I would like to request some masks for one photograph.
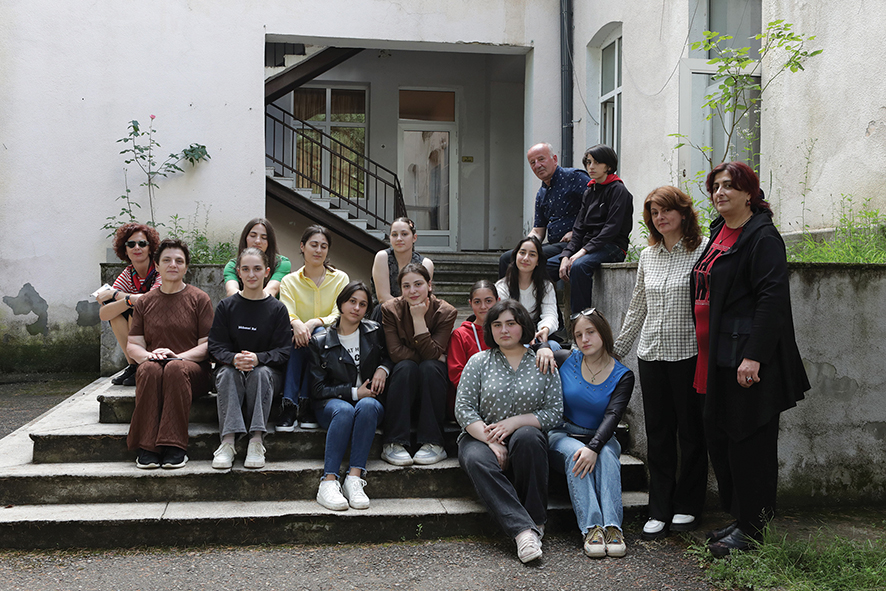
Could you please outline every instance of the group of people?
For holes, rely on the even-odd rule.
[[[382,459],[395,466],[430,465],[447,458],[442,428],[447,417],[459,422],[458,459],[488,510],[516,544],[519,559],[526,563],[542,556],[550,468],[564,475],[588,557],[623,556],[620,445],[614,433],[634,390],[634,373],[620,362],[640,336],[637,352],[648,445],[649,517],[641,535],[648,540],[697,527],[705,502],[708,456],[718,480],[721,504],[737,521],[709,534],[710,550],[719,556],[754,545],[775,508],[778,418],[810,388],[793,335],[784,246],[753,170],[742,163],[721,164],[708,175],[707,188],[719,217],[712,223],[710,239],[702,236],[691,199],[676,187],[659,187],[646,196],[643,213],[651,245],[642,252],[630,306],[617,336],[600,310],[591,307],[592,277],[601,262],[624,260],[633,209],[631,195],[615,174],[619,159],[609,146],[593,146],[582,158],[587,172],[559,167],[550,145],[540,144],[528,150],[529,164],[540,180],[534,230],[501,258],[499,281],[478,280],[469,293],[472,315],[455,330],[456,308],[432,294],[433,262],[415,252],[416,230],[409,218],[397,218],[390,227],[391,247],[375,255],[370,287],[330,265],[331,234],[322,226],[309,226],[299,241],[305,265],[292,273],[290,261],[279,253],[273,226],[264,218],[251,219],[242,232],[237,257],[225,267],[226,297],[214,311],[207,294],[183,282],[190,258],[186,243],[160,239],[153,227],[127,223],[116,232],[115,251],[130,264],[99,300],[129,364],[113,382],[136,386],[136,404],[127,441],[140,469],[186,465],[190,400],[207,392],[214,376],[221,440],[211,466],[228,470],[236,459],[238,435],[247,440],[244,467],[261,468],[266,463],[264,442],[275,397],[281,397],[276,432],[318,426],[327,430],[324,467],[316,498],[328,510],[367,509],[366,465],[377,427],[383,427]],[[557,303],[557,282],[571,283],[568,326]],[[349,447],[345,478],[339,474]]]

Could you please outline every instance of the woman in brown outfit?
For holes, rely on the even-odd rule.
[[[137,467],[144,469],[161,467],[169,469],[182,467],[187,463],[188,421],[192,398],[207,394],[210,382],[207,342],[213,319],[213,308],[209,296],[199,289],[183,283],[190,257],[187,245],[178,240],[163,240],[155,253],[155,262],[163,283],[161,288],[144,295],[136,304],[127,347],[129,356],[139,364],[136,376],[136,401],[127,441],[129,450],[138,450]]]

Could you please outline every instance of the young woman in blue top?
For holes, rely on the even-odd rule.
[[[571,316],[572,332],[576,347],[570,351],[562,350],[556,353],[563,391],[564,422],[549,433],[550,461],[555,470],[565,473],[572,503],[584,541],[583,550],[588,557],[595,558],[624,556],[626,549],[621,528],[623,517],[620,457],[621,449],[614,432],[626,408],[634,387],[634,374],[614,358],[612,329],[600,312],[590,308]]]

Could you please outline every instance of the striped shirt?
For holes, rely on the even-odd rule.
[[[615,345],[615,353],[621,357],[629,353],[639,332],[640,338],[636,355],[645,361],[677,361],[691,358],[697,354],[697,343],[693,318],[693,299],[690,290],[690,273],[703,251],[708,239],[702,236],[702,242],[693,252],[688,251],[680,239],[669,253],[662,243],[650,246],[641,252],[636,281],[629,307]]]
[[[155,274],[155,279],[152,285],[146,290],[143,282],[147,277],[143,279],[139,277],[140,281],[140,287],[136,287],[133,276],[137,276],[133,265],[128,265],[120,275],[116,279],[113,284],[112,288],[126,294],[135,294],[142,293],[159,288],[162,284],[162,279],[156,271],[152,263],[148,273],[148,278],[153,271]]]

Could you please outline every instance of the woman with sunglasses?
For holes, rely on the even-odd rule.
[[[118,228],[115,234],[113,245],[115,253],[119,259],[130,263],[116,279],[111,289],[101,290],[95,298],[101,305],[99,316],[101,320],[108,321],[119,346],[123,352],[127,362],[126,368],[111,380],[114,385],[134,386],[136,372],[138,365],[127,352],[127,342],[135,304],[144,294],[161,286],[162,280],[157,271],[152,257],[160,242],[159,235],[154,228],[142,224],[128,223]]]
[[[691,198],[676,187],[664,186],[652,191],[644,201],[643,217],[649,232],[649,247],[642,251],[631,301],[614,349],[621,358],[629,352],[639,333],[638,359],[647,441],[647,463],[649,470],[649,516],[641,535],[643,539],[651,540],[668,535],[668,531],[689,531],[694,529],[703,510],[706,493],[708,464],[702,415],[704,397],[692,387],[697,358],[697,345],[692,314],[692,298],[689,284],[691,271],[709,240],[701,235]]]
[[[272,225],[266,218],[259,217],[249,221],[242,230],[238,246],[238,254],[247,248],[257,248],[268,255],[270,273],[263,288],[265,294],[278,298],[282,279],[291,272],[291,261],[278,253],[276,234]],[[232,259],[226,264],[223,274],[226,296],[229,297],[237,293],[242,287],[242,282],[238,274],[236,260]]]
[[[535,335],[534,324],[525,308],[514,299],[498,301],[488,312],[483,336],[489,349],[472,356],[465,366],[458,389],[455,408],[456,417],[463,430],[458,439],[458,455],[460,464],[470,478],[479,497],[503,530],[516,543],[518,557],[524,564],[542,556],[542,538],[547,518],[548,484],[548,449],[545,432],[562,421],[563,399],[558,371],[543,373],[536,365],[534,349],[526,347]]]
[[[627,552],[621,524],[623,516],[620,455],[621,447],[615,436],[615,430],[625,411],[634,387],[634,374],[616,359],[613,349],[613,338],[610,326],[601,313],[591,307],[570,317],[575,348],[556,352],[563,392],[564,421],[548,434],[551,464],[555,470],[566,475],[569,492],[579,528],[584,538],[583,551],[589,558],[622,557]]]

